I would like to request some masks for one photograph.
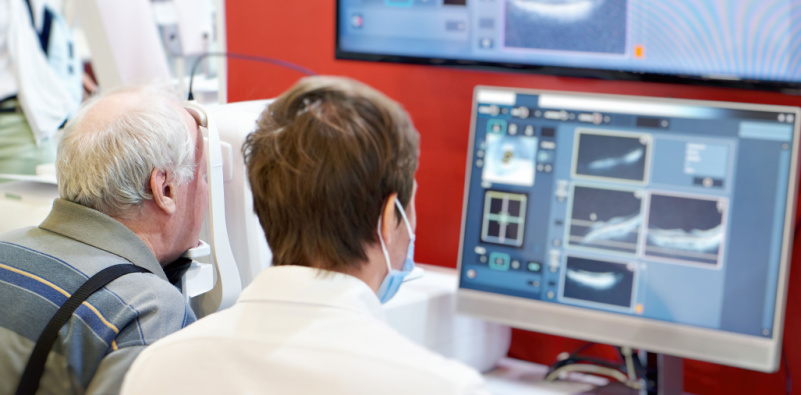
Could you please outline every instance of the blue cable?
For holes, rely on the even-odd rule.
[[[246,60],[272,64],[299,72],[306,75],[318,75],[315,72],[305,67],[283,60],[274,58],[259,56],[225,52],[210,52],[201,55],[196,59],[191,70],[188,94],[188,100],[193,100],[193,80],[197,68],[202,61],[208,57],[213,56],[223,56],[236,59]]]

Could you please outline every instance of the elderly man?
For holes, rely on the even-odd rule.
[[[391,298],[413,267],[413,247],[416,222],[414,200],[419,136],[403,109],[384,95],[356,81],[330,77],[308,77],[298,83],[262,112],[257,129],[245,142],[244,153],[256,211],[273,253],[273,266],[263,271],[244,292],[233,307],[204,319],[181,332],[171,335],[144,351],[126,376],[122,394],[178,393],[377,394],[481,394],[487,391],[480,374],[468,367],[435,354],[408,340],[384,322],[381,304]]]
[[[59,330],[57,340],[49,353],[39,387],[49,393],[117,393],[127,369],[137,355],[150,343],[195,321],[195,317],[179,290],[171,284],[164,270],[188,249],[196,246],[208,202],[204,142],[197,123],[170,93],[151,87],[139,87],[115,92],[85,104],[68,125],[59,144],[56,166],[60,198],[55,201],[51,212],[39,227],[13,231],[0,236],[0,330],[0,393],[13,393],[40,333],[59,307],[90,277],[109,266],[120,264],[134,265],[151,272],[125,274],[91,295]]]

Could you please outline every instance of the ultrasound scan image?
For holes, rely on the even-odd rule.
[[[627,10],[627,0],[506,0],[505,46],[509,47],[566,51],[624,54],[626,46]]]
[[[617,263],[568,256],[566,266],[563,297],[627,308],[631,306],[634,280],[634,273],[627,264]]]
[[[717,200],[699,199],[684,197],[653,194],[650,201],[649,218],[645,251],[646,255],[693,263],[712,264],[717,264],[721,245],[724,239],[724,230],[723,221],[725,208]]]
[[[635,192],[631,191],[611,190],[576,186],[573,195],[573,201],[569,227],[569,236],[568,241],[570,245],[597,248],[635,254],[642,221],[641,208],[642,202]]]
[[[590,133],[579,133],[578,150],[575,167],[577,176],[582,176],[612,178],[627,181],[641,182],[645,179],[649,139],[642,136],[635,136],[631,137]]]

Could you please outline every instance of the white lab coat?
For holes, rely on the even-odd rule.
[[[38,40],[37,34],[34,30],[25,0],[0,0],[0,99],[16,95],[37,141],[53,137],[61,124],[75,111],[80,103],[71,95],[64,82],[50,66]],[[41,3],[36,0],[32,0],[35,18],[41,19]],[[39,19],[36,24],[42,24]]]
[[[181,393],[204,394],[243,394],[247,393],[292,394],[488,394],[481,375],[471,368],[428,351],[402,336],[384,322],[384,313],[374,292],[362,281],[352,276],[297,266],[282,266],[265,269],[244,292],[233,307],[202,319],[186,328],[159,341],[141,353],[125,377],[122,394]]]

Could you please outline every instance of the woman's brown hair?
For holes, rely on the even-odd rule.
[[[243,148],[255,209],[273,254],[273,264],[311,266],[337,271],[348,271],[367,260],[364,247],[377,241],[376,232],[379,215],[388,196],[396,192],[402,205],[407,207],[411,198],[419,152],[419,135],[401,106],[374,89],[354,80],[336,77],[308,77],[301,80],[265,109],[258,121],[257,130],[248,136]]]

